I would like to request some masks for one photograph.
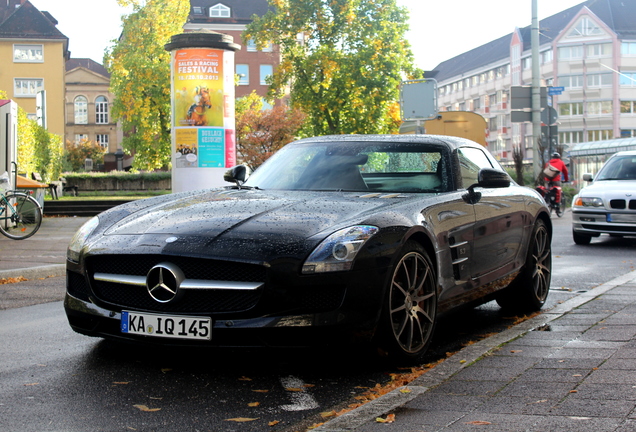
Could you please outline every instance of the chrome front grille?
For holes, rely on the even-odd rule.
[[[186,290],[183,296],[176,301],[165,303],[156,302],[149,294],[145,285],[113,282],[119,278],[123,281],[130,279],[143,280],[150,270],[159,263],[168,262],[179,267],[188,280],[203,281],[218,281],[252,283],[264,284],[266,276],[266,267],[258,265],[187,257],[156,255],[104,255],[87,258],[86,264],[93,294],[101,301],[122,308],[132,308],[141,310],[162,312],[166,311],[186,313],[221,313],[246,311],[254,307],[262,295],[262,289],[243,290],[239,289],[198,289]],[[102,280],[95,275],[111,275],[110,280]]]

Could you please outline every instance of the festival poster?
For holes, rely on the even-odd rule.
[[[177,50],[174,56],[174,64],[173,83],[175,103],[174,108],[173,127],[223,127],[224,121],[224,81],[223,68],[224,51],[216,49],[193,48]]]

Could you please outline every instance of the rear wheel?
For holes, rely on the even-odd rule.
[[[437,304],[437,279],[433,265],[425,250],[417,242],[407,242],[401,251],[386,291],[379,331],[380,337],[380,347],[387,352],[389,356],[396,364],[413,364],[421,360],[431,341],[436,322]]]
[[[544,305],[549,292],[551,277],[551,266],[552,262],[551,251],[551,238],[545,223],[541,220],[536,220],[524,268],[509,287],[500,292],[496,298],[497,303],[503,308],[527,311],[537,311]]]
[[[3,211],[2,213],[3,217],[0,221],[0,233],[11,239],[19,240],[28,238],[35,234],[41,225],[42,219],[42,211],[38,202],[29,195],[21,193],[8,193],[2,201]]]

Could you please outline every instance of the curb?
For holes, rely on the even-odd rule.
[[[6,279],[10,278],[23,277],[27,279],[36,279],[50,277],[65,276],[66,272],[66,267],[63,263],[43,266],[26,268],[21,269],[1,270],[0,273],[0,279]]]
[[[349,432],[411,401],[420,395],[437,386],[466,367],[474,363],[500,346],[517,338],[560,317],[616,287],[636,279],[636,271],[632,271],[578,295],[566,301],[552,309],[514,326],[502,332],[465,347],[445,360],[440,364],[413,381],[411,385],[400,387],[332,420],[312,430],[314,432]]]

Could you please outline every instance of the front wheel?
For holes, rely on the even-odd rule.
[[[436,322],[437,304],[437,284],[436,273],[429,256],[419,243],[408,241],[401,250],[386,291],[379,331],[380,348],[387,352],[390,358],[397,364],[415,364],[422,359],[431,341]]]
[[[537,220],[532,235],[531,241],[528,246],[526,262],[524,268],[511,284],[497,295],[496,301],[503,308],[524,311],[536,311],[542,309],[548,295],[551,281],[551,265],[552,261],[551,250],[551,238],[545,223],[541,220]]]
[[[575,244],[580,245],[589,245],[591,241],[592,236],[578,233],[573,231],[572,233]]]
[[[2,218],[0,218],[0,233],[11,239],[18,240],[29,238],[37,232],[42,222],[42,210],[38,202],[29,195],[21,193],[8,193],[2,200]]]

